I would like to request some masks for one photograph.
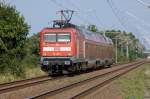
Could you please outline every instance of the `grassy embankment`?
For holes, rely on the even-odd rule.
[[[34,57],[26,57],[23,61],[19,63],[20,65],[18,66],[21,66],[22,71],[20,76],[14,75],[8,72],[0,73],[0,83],[12,82],[13,81],[25,79],[31,78],[43,75],[44,75],[46,74],[42,71],[41,70],[40,66],[37,62],[37,59]]]
[[[25,71],[25,76],[23,77],[19,77],[14,75],[8,74],[10,73],[4,74],[0,74],[0,83],[12,82],[13,81],[25,79],[31,78],[39,76],[46,74],[40,70],[40,67],[36,67],[38,68],[31,68],[33,69],[29,68],[26,68]]]
[[[144,99],[144,93],[146,84],[145,81],[146,83],[146,78],[145,73],[148,71],[150,71],[150,64],[146,64],[141,67],[132,71],[133,72],[130,72],[119,79],[120,80],[115,81],[115,84],[121,88],[123,99]]]

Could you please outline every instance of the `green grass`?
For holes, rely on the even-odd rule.
[[[8,73],[4,74],[6,73],[2,74],[0,74],[0,83],[5,83],[19,80],[31,78],[44,75],[46,74],[42,71],[41,71],[40,67],[35,67],[33,68],[25,68],[25,71],[24,76],[16,76]]]
[[[21,80],[21,78],[10,74],[0,74],[0,84],[3,83],[11,82],[12,81]]]
[[[26,78],[30,78],[39,76],[43,75],[47,74],[46,73],[42,71],[40,67],[35,67],[37,68],[29,68],[31,69],[27,68],[25,71],[27,72],[25,72],[26,76]]]
[[[144,66],[140,67],[140,69],[133,70],[133,71],[120,78],[120,79],[115,82],[115,84],[119,85],[119,88],[121,88],[123,97],[123,99],[144,99],[144,95],[145,85],[146,87],[145,82],[146,80],[145,73],[147,69],[150,69],[150,65],[146,64],[148,65],[142,65]]]

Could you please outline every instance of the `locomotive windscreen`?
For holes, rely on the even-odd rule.
[[[45,33],[43,37],[44,41],[47,42],[70,42],[71,38],[70,33]]]
[[[44,34],[44,41],[47,42],[56,42],[56,33],[48,33]]]
[[[70,34],[68,33],[64,33],[62,34],[57,34],[57,41],[60,42],[70,42]]]

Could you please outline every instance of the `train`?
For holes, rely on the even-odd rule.
[[[80,26],[71,25],[69,26],[59,27],[45,28],[41,30],[40,35],[40,48],[41,64],[41,68],[42,70],[50,75],[61,74],[67,73],[70,74],[77,72],[80,72],[85,71],[89,69],[95,69],[101,67],[106,67],[104,66],[110,67],[114,62],[114,45],[111,39],[98,33],[92,32],[84,28],[78,27]]]

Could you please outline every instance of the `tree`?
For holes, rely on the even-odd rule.
[[[36,33],[38,34],[34,34],[33,36],[29,37],[26,43],[26,47],[28,51],[29,54],[31,55],[31,54],[36,56],[39,57],[39,53],[40,47],[39,48],[40,44],[39,46],[40,42],[40,33]]]
[[[88,26],[88,30],[89,30],[93,32],[98,32],[98,30],[96,26],[97,25],[90,25]]]
[[[25,21],[24,17],[18,12],[14,6],[11,6],[7,4],[0,2],[0,64],[0,68],[3,72],[10,69],[9,73],[10,72],[17,74],[14,72],[20,69],[17,69],[21,67],[21,66],[18,67],[19,63],[18,65],[17,62],[20,62],[24,57],[26,53],[25,50],[24,46],[25,44],[29,29],[29,26]],[[15,69],[15,70],[12,69],[16,68]],[[9,68],[6,68],[7,67]]]
[[[26,56],[23,61],[23,65],[24,63],[27,67],[28,65],[28,69],[29,67],[30,69],[38,66],[39,65],[40,57],[40,53],[39,55],[40,51],[40,44],[39,46],[40,42],[40,33],[36,33],[38,34],[34,34],[26,39],[28,40],[27,41],[25,46],[26,48],[26,52],[27,52]]]

